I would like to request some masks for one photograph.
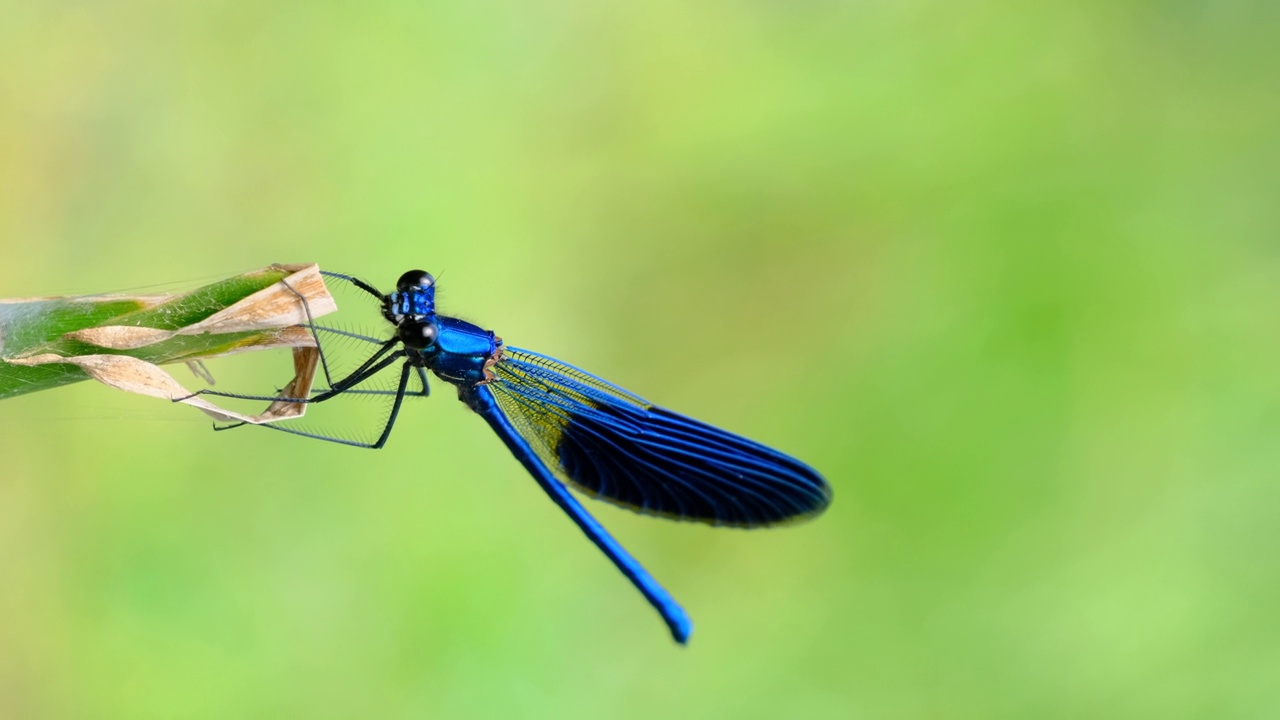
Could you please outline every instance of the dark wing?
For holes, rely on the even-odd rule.
[[[752,441],[657,406],[585,372],[545,356],[514,348],[505,348],[503,359],[493,367],[497,378],[488,385],[500,410],[542,460],[559,478],[587,494],[645,514],[738,527],[757,527],[812,517],[822,512],[831,501],[832,489],[818,473],[800,461]]]

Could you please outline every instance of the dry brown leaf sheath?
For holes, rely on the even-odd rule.
[[[186,362],[256,350],[292,348],[295,374],[278,396],[285,399],[309,396],[320,355],[313,336],[305,326],[309,314],[314,319],[337,310],[317,265],[274,265],[179,295],[110,295],[0,300],[0,399],[88,378],[127,392],[189,404],[220,421],[259,424],[304,415],[306,403],[275,401],[263,413],[248,415],[219,407],[187,389],[159,365]]]

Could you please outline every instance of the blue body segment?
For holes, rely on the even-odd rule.
[[[684,610],[674,599],[586,510],[541,460],[526,439],[522,437],[498,406],[488,386],[479,386],[467,392],[466,400],[469,406],[484,418],[548,495],[635,586],[660,614],[668,626],[674,639],[681,644],[686,643],[692,630],[692,623]]]
[[[462,320],[436,315],[435,321],[439,329],[434,349],[423,350],[424,355],[429,357],[430,369],[443,380],[462,387],[485,381],[485,369],[499,346],[494,333]]]
[[[590,374],[549,357],[504,345],[489,332],[464,321],[437,315],[438,333],[435,347],[427,349],[434,373],[458,386],[460,399],[485,419],[540,486],[660,613],[677,642],[686,643],[693,625],[682,607],[569,493],[566,483],[592,496],[646,514],[738,527],[756,527],[804,518],[821,512],[831,500],[831,488],[809,466],[757,443],[666,410]],[[485,342],[492,342],[491,354],[484,357]]]
[[[363,447],[382,448],[398,415],[413,370],[422,378],[422,396],[427,394],[425,370],[456,387],[459,399],[484,419],[545,492],[636,587],[663,618],[676,642],[686,643],[693,625],[677,601],[575,500],[568,487],[643,514],[736,527],[761,527],[806,519],[821,513],[832,502],[832,489],[814,469],[796,459],[755,442],[660,407],[580,369],[542,354],[507,346],[491,330],[435,312],[435,279],[419,269],[401,275],[396,290],[385,295],[360,279],[333,273],[325,275],[347,281],[380,299],[384,317],[396,327],[396,336],[384,342],[370,339],[379,349],[348,377],[330,381],[330,388],[302,402],[320,402],[347,392],[362,392],[359,386],[399,361],[403,363],[396,392],[366,391],[395,396],[386,424],[376,442],[364,443],[270,426],[274,429]]]

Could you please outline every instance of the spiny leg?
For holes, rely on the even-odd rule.
[[[382,345],[386,340],[338,328],[318,324],[313,326],[315,330],[326,332],[341,336],[358,340],[375,345]]]
[[[299,292],[282,279],[281,283],[300,300],[307,318],[307,324],[320,352],[320,359],[326,382],[332,387],[334,384],[322,345],[316,332],[317,328],[307,299]],[[330,271],[321,270],[320,274],[325,277],[340,279],[352,284],[381,302],[384,298],[380,292],[370,284],[355,277]],[[337,333],[360,339],[373,341],[371,338],[330,328],[321,328]]]
[[[308,301],[305,296],[290,285],[285,279],[281,279],[281,283],[292,293],[297,297],[303,308],[307,321],[307,326],[315,342],[319,355],[321,367],[324,374],[326,383],[333,387],[334,383],[330,373],[325,353],[316,330],[313,316]]]
[[[378,363],[376,367],[371,366],[398,341],[394,338],[384,341],[361,334],[329,327],[316,325],[306,298],[286,282],[281,281],[301,302],[308,320],[308,326],[320,352],[321,364],[329,387],[312,398],[281,398],[278,394],[274,396],[261,396],[227,393],[205,389],[174,401],[180,401],[199,395],[208,395],[238,399],[266,401],[282,401],[304,403],[318,403],[348,391],[359,394],[397,395],[391,418],[393,422],[403,396],[407,378],[407,364],[402,376],[399,390],[394,393],[387,391],[353,390],[352,388],[388,366],[390,362],[404,353],[397,353]],[[322,345],[317,334],[318,329],[381,346],[378,351],[344,379],[335,383],[332,379]],[[343,280],[366,292],[380,302],[384,299],[383,294],[370,284],[353,276],[335,272],[320,270],[322,276]],[[362,447],[372,447],[370,445],[263,423],[263,427],[322,440]],[[416,367],[422,386],[422,391],[412,395],[425,397],[429,396],[429,386],[424,367]],[[237,428],[250,423],[238,422],[232,424],[220,426],[215,423],[213,429],[219,431]],[[390,431],[390,421],[382,434],[377,447],[381,447]]]
[[[350,331],[321,325],[313,325],[315,330],[330,333],[376,345],[382,345],[385,341],[381,339]],[[406,391],[406,396],[419,397],[429,397],[430,387],[425,367],[414,366],[421,382],[421,390]],[[351,394],[378,395],[394,395],[395,391],[387,390],[369,390],[349,389],[343,392]],[[317,392],[324,392],[324,388],[318,388]]]
[[[405,397],[421,397],[425,398],[430,396],[430,387],[427,374],[424,367],[419,366],[415,366],[421,385],[421,390],[410,390],[406,387]],[[393,396],[398,393],[393,390],[377,390],[353,388],[349,388],[341,394],[352,395],[383,396]],[[319,389],[322,393],[325,389]]]
[[[382,346],[386,341],[359,333],[321,325],[313,325],[314,330],[326,332],[376,345]],[[417,365],[415,369],[421,383],[421,390],[410,391],[406,390],[406,396],[417,397],[430,397],[430,386],[425,366]],[[372,395],[395,395],[396,391],[388,390],[363,390],[349,387],[342,392],[349,394]],[[328,388],[316,388],[315,392],[319,393],[326,392]]]
[[[206,395],[236,399],[266,401],[278,401],[300,403],[318,403],[337,395],[360,383],[389,366],[396,359],[404,355],[403,351],[397,351],[383,358],[399,341],[396,337],[384,342],[381,348],[358,368],[342,380],[332,384],[330,388],[310,398],[286,398],[277,396],[266,396],[230,393],[207,389],[203,389],[184,397],[173,399],[177,402],[201,395]]]
[[[430,393],[430,388],[425,367],[421,366],[415,366],[415,369],[421,382],[422,390],[420,394],[415,394],[415,396],[425,397],[429,397]]]
[[[372,443],[365,443],[353,440],[303,431],[272,423],[257,425],[265,428],[318,440],[356,447],[371,449],[379,449],[383,447],[394,425],[401,407],[408,381],[411,365],[407,362],[403,365],[395,400],[385,425],[377,440]],[[234,425],[215,427],[214,430],[225,430],[244,425],[247,423],[239,423]]]
[[[335,272],[321,270],[320,274],[325,276],[343,280],[352,284],[376,298],[380,302],[384,300],[384,295],[370,284],[355,277]]]
[[[282,279],[282,284],[299,299],[307,319],[307,325],[319,351],[322,369],[329,389],[322,397],[304,398],[282,398],[277,395],[272,397],[254,395],[227,393],[204,389],[185,397],[175,399],[175,402],[199,395],[209,395],[234,399],[299,402],[315,402],[332,397],[333,393],[355,384],[352,379],[397,341],[393,340],[383,341],[360,334],[328,327],[316,325],[307,299],[298,291]],[[331,375],[323,347],[316,330],[322,330],[383,346],[375,355],[341,381],[335,382]],[[355,286],[381,302],[384,298],[382,294],[370,284],[353,276],[335,272],[320,270],[322,276],[343,280]],[[421,375],[424,382],[423,397],[428,394],[425,375]],[[221,429],[228,429],[239,425],[231,425]]]
[[[352,390],[353,386],[384,369],[397,359],[403,356],[403,352],[397,352],[379,362],[367,370],[364,377],[358,378],[342,389],[329,389],[312,398],[294,400],[275,397],[234,395],[225,393],[205,393],[238,399],[263,400],[282,400],[313,404],[347,393],[368,394],[383,394],[384,391],[372,391]],[[366,445],[346,441],[332,437],[312,434],[297,430],[277,426],[271,423],[258,424],[263,427],[345,444],[355,444],[362,447]],[[214,431],[223,431],[241,427],[252,423],[243,421],[224,425],[213,424]],[[403,395],[406,375],[402,372],[401,388],[394,393],[387,392],[387,394]],[[400,401],[398,397],[396,402],[397,408]],[[374,358],[364,364],[369,364]]]

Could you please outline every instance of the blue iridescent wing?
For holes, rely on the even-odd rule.
[[[497,407],[543,463],[558,479],[589,495],[645,514],[733,527],[757,527],[808,518],[821,513],[831,501],[832,489],[816,471],[795,459],[747,439],[656,406],[586,372],[537,353],[507,347],[501,360],[492,369],[497,379],[487,385]]]

